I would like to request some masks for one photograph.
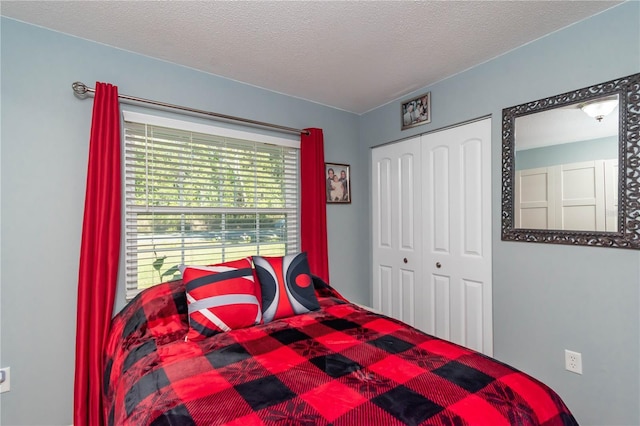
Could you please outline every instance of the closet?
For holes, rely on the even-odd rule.
[[[491,119],[481,120],[377,147],[372,149],[372,249],[373,307],[386,315],[396,318],[430,334],[493,356],[491,265],[491,172],[490,167]]]

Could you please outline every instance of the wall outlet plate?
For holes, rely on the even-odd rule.
[[[10,367],[8,367],[0,369],[0,393],[8,392],[10,389]]]
[[[582,364],[581,353],[576,352],[568,350],[565,350],[565,366],[566,370],[579,374],[582,374]]]

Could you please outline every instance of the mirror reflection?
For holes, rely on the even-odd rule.
[[[640,72],[587,87],[505,108],[502,112],[502,240],[640,249]]]
[[[514,148],[515,159],[514,194],[514,227],[528,229],[618,232],[618,212],[619,106],[619,95],[615,94],[561,106],[540,112],[515,117]]]

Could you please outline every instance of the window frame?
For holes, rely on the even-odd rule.
[[[295,176],[297,190],[295,194],[295,220],[298,225],[295,238],[287,238],[287,253],[299,251],[300,243],[300,159],[299,155],[300,139],[293,135],[276,136],[262,133],[257,129],[243,129],[229,128],[183,120],[125,110],[121,112],[123,117],[123,171],[123,226],[122,233],[123,247],[122,284],[125,290],[125,297],[127,301],[131,299],[144,289],[138,286],[136,277],[135,286],[130,278],[131,272],[137,269],[137,260],[131,258],[138,255],[128,249],[127,220],[133,215],[139,214],[139,210],[127,204],[127,192],[133,189],[135,185],[130,184],[127,179],[127,158],[126,153],[127,141],[126,137],[127,123],[135,123],[139,125],[147,125],[173,129],[179,132],[189,132],[219,137],[244,140],[253,143],[273,145],[298,150]],[[227,210],[227,214],[238,213],[236,207],[224,207],[219,210]],[[249,208],[244,211],[259,214],[263,213],[261,208]],[[289,244],[292,240],[296,242],[292,251]],[[290,210],[286,206],[283,210]],[[258,224],[256,231],[260,229]]]

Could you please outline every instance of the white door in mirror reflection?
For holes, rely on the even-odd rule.
[[[516,171],[515,227],[522,229],[545,229],[613,232],[617,231],[618,196],[618,159],[589,161]]]

